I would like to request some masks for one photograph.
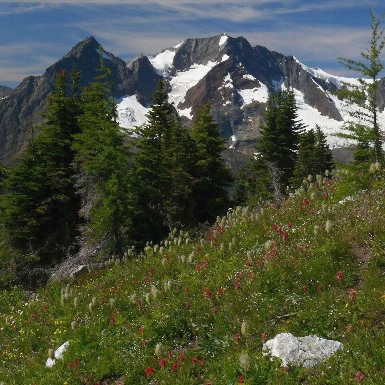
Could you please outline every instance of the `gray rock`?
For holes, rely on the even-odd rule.
[[[329,358],[339,350],[343,350],[343,344],[337,341],[324,339],[316,336],[295,337],[290,333],[282,333],[275,336],[275,338],[267,341],[263,346],[262,351],[269,351],[270,355],[280,358],[282,361],[282,366],[293,365],[307,367],[311,367],[321,363]]]
[[[70,277],[72,278],[80,275],[85,274],[89,272],[88,267],[85,265],[81,265],[79,266],[78,266],[73,270],[70,273]]]

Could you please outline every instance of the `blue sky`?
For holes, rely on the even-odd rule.
[[[243,36],[253,45],[260,45],[287,55],[292,55],[309,67],[315,66],[333,74],[353,77],[357,74],[346,69],[338,62],[337,57],[360,59],[359,53],[367,48],[371,33],[370,8],[378,16],[385,11],[384,0],[236,0],[162,0],[158,1],[142,0],[62,0],[24,1],[0,0],[0,85],[15,87],[28,75],[42,75],[45,70],[68,52],[72,47],[85,38],[92,35],[101,43],[106,50],[127,61],[142,53],[149,55],[158,53],[165,48],[173,46],[190,37],[207,37],[225,33],[233,37]],[[381,26],[385,29],[385,19]]]

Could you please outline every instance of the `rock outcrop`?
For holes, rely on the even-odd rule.
[[[282,333],[275,336],[275,338],[267,341],[263,346],[263,351],[268,351],[271,356],[277,357],[282,360],[282,366],[297,365],[295,366],[311,367],[320,364],[332,356],[338,351],[343,349],[343,344],[337,341],[324,339],[316,336],[295,337],[290,333]]]

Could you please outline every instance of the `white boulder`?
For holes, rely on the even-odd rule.
[[[263,351],[269,351],[270,355],[280,358],[282,361],[282,366],[295,365],[306,367],[311,367],[321,363],[326,360],[338,351],[343,349],[343,344],[337,341],[324,339],[316,336],[295,337],[290,333],[282,333],[277,335],[263,344]]]

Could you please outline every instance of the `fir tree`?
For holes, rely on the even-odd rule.
[[[72,147],[75,152],[76,179],[76,188],[81,200],[80,214],[85,223],[81,226],[81,248],[79,255],[87,257],[112,255],[122,252],[130,240],[129,197],[129,180],[128,176],[130,164],[129,152],[124,144],[124,138],[116,119],[116,104],[112,94],[112,86],[109,69],[105,65],[101,54],[100,76],[88,87],[83,90],[81,97],[82,114],[79,118],[80,133],[76,134]]]
[[[77,117],[80,113],[77,94],[79,82],[79,73],[72,71],[72,97],[68,91],[66,71],[62,71],[56,78],[56,91],[49,97],[45,124],[38,128],[41,134],[35,135],[35,128],[21,159],[9,172],[9,176],[5,184],[6,192],[2,204],[2,222],[5,230],[9,248],[14,256],[19,257],[21,266],[27,262],[36,261],[40,264],[57,262],[69,253],[77,235],[79,200],[74,192],[72,163],[74,154],[71,148],[72,137],[78,130]]]
[[[269,97],[263,125],[260,130],[261,134],[257,147],[258,155],[252,166],[255,173],[260,175],[261,178],[259,182],[262,190],[271,192],[275,199],[280,199],[293,175],[299,142],[300,135],[305,127],[298,119],[297,109],[293,91],[285,91],[279,90]],[[266,182],[269,186],[263,186]]]
[[[3,191],[4,186],[4,182],[5,180],[7,175],[7,171],[5,167],[4,167],[2,163],[0,163],[0,195]]]
[[[385,45],[384,29],[380,30],[380,24],[385,16],[384,12],[378,19],[371,10],[372,30],[369,48],[359,54],[366,61],[360,61],[351,59],[341,58],[339,60],[346,68],[358,72],[363,76],[358,79],[358,84],[354,85],[346,83],[344,88],[336,92],[339,97],[343,98],[347,106],[359,106],[352,111],[348,108],[348,112],[352,119],[345,124],[344,131],[339,134],[340,137],[354,139],[357,143],[355,158],[355,162],[370,161],[376,161],[381,162],[383,159],[382,142],[380,130],[378,103],[378,90],[380,82],[380,73],[384,70],[384,66],[380,59],[380,57]]]
[[[319,174],[321,175],[327,171],[331,171],[334,167],[333,157],[332,152],[327,142],[326,136],[317,124],[315,134],[316,139],[315,152],[315,163],[314,174]]]
[[[227,189],[233,180],[230,170],[225,165],[221,155],[224,148],[224,141],[220,134],[220,130],[219,126],[214,120],[210,112],[211,105],[203,105],[197,111],[194,120],[192,130],[192,137],[195,143],[196,148],[196,152],[193,172],[194,182],[193,196],[196,202],[195,212],[195,216],[198,222],[211,222],[219,215],[223,214],[230,207],[230,202]]]
[[[314,176],[318,175],[323,175],[326,170],[330,171],[333,167],[332,153],[326,141],[326,137],[317,125],[316,131],[312,129],[300,135],[300,140],[298,154],[292,182],[295,186],[298,186],[302,183],[303,179],[310,175]]]
[[[139,242],[149,240],[158,241],[165,237],[172,227],[178,224],[184,225],[189,224],[191,216],[188,204],[191,200],[191,187],[192,179],[189,172],[191,159],[191,152],[192,144],[187,131],[182,126],[172,105],[166,101],[168,97],[163,82],[160,82],[152,97],[152,104],[148,116],[148,122],[138,130],[139,136],[136,145],[138,150],[135,154],[133,171],[132,176],[133,180],[136,212],[134,216],[135,239]]]

